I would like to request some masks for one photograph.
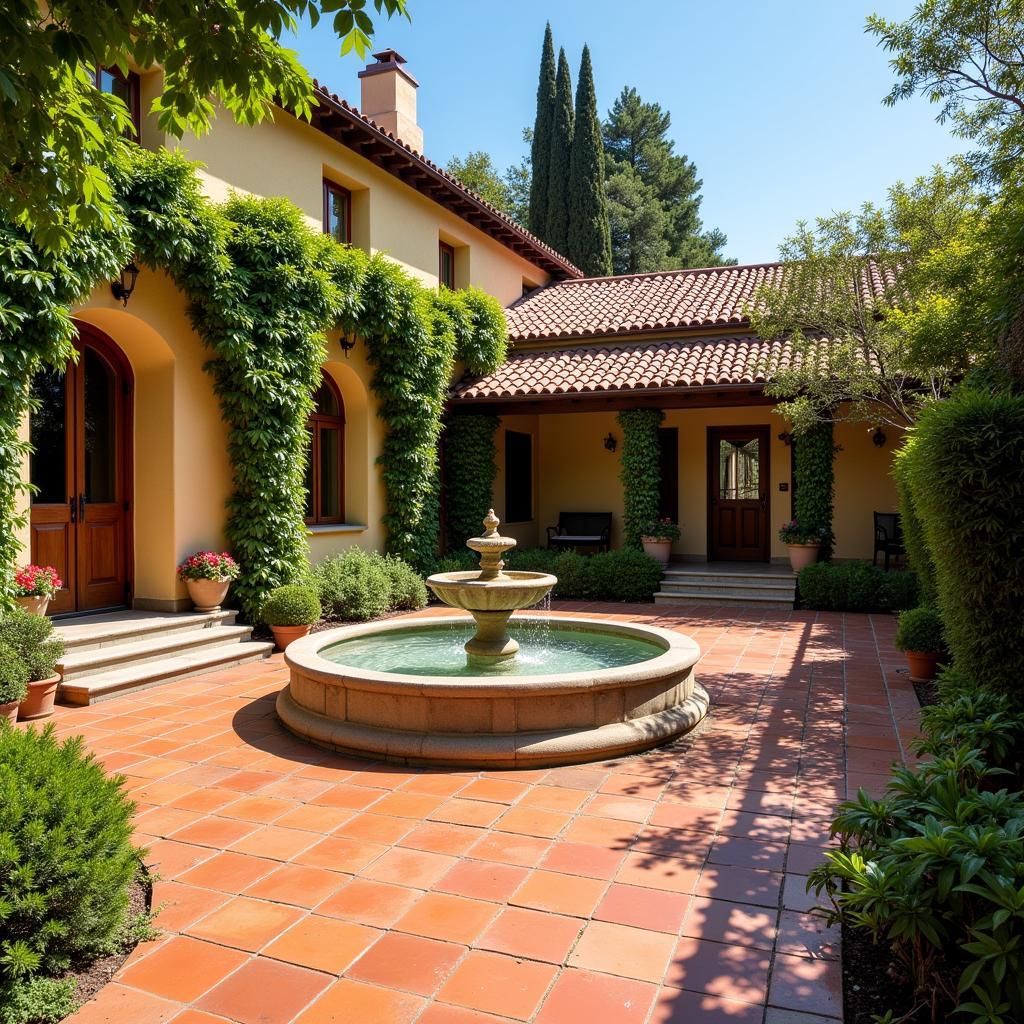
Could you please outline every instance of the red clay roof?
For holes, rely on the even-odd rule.
[[[570,261],[438,166],[314,80],[314,98],[316,102],[311,119],[311,124],[489,235],[556,279],[581,277],[582,272]]]
[[[633,335],[668,330],[705,330],[723,327],[743,327],[750,323],[743,310],[759,286],[781,284],[785,267],[780,262],[561,281],[531,292],[505,311],[512,342]],[[862,285],[866,299],[881,297],[882,285],[874,267]]]
[[[790,340],[768,342],[754,335],[744,335],[671,340],[650,343],[577,347],[548,350],[526,350],[512,353],[507,361],[494,372],[482,378],[466,377],[455,385],[451,397],[457,403],[535,399],[628,392],[669,392],[697,388],[764,384],[767,370],[790,364],[795,355]]]

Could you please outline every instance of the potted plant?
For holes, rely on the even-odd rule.
[[[14,579],[16,600],[18,605],[27,612],[38,615],[45,615],[50,599],[64,586],[55,569],[50,566],[39,566],[32,564],[16,571]]]
[[[54,624],[46,617],[31,614],[19,609],[0,621],[0,644],[14,652],[28,670],[27,694],[21,702],[18,712],[19,719],[33,719],[46,717],[52,714],[60,676],[55,673],[55,666],[64,653],[64,642],[53,636]]]
[[[190,597],[197,611],[210,612],[219,610],[226,597],[231,582],[239,576],[240,570],[238,565],[229,554],[210,551],[202,551],[192,554],[177,567],[178,578],[186,582]]]
[[[798,573],[806,566],[817,562],[823,537],[820,530],[803,527],[795,519],[789,521],[780,528],[778,535],[781,541],[786,544],[793,573]]]
[[[319,597],[313,588],[297,584],[278,587],[269,595],[262,608],[261,617],[271,628],[278,648],[283,651],[291,642],[308,634],[312,625],[320,619],[322,611]]]
[[[4,644],[0,644],[0,726],[5,720],[13,725],[17,718],[19,705],[27,693],[29,670],[14,650]]]
[[[899,613],[895,646],[906,653],[911,682],[929,682],[935,678],[938,660],[945,648],[943,625],[938,612],[930,606],[922,606]]]
[[[651,523],[643,531],[641,538],[644,552],[662,564],[669,563],[672,544],[680,537],[680,528],[669,518],[665,517]]]

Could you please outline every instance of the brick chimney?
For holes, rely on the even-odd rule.
[[[361,84],[360,112],[415,150],[423,152],[423,133],[417,123],[416,100],[417,81],[404,67],[406,60],[392,48],[373,54],[375,61],[359,73]]]

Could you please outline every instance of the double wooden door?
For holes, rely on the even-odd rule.
[[[712,428],[708,431],[709,536],[709,557],[714,560],[752,561],[769,559],[769,428],[765,426]]]
[[[31,557],[34,564],[54,566],[65,585],[48,607],[51,614],[121,606],[129,603],[131,462],[131,370],[122,352],[105,335],[87,325],[79,325],[79,359],[68,364],[65,373],[46,369],[33,380],[34,409],[31,415],[31,442],[30,477],[35,489],[30,503]]]

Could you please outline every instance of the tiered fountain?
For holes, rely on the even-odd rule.
[[[550,574],[504,570],[503,554],[515,546],[515,539],[499,536],[493,509],[484,520],[485,533],[466,544],[481,555],[479,571],[433,574],[426,583],[445,604],[470,612],[466,615],[407,618],[362,624],[314,634],[290,645],[285,656],[291,672],[290,682],[277,699],[277,714],[292,732],[328,748],[410,764],[440,764],[486,767],[534,767],[596,760],[655,746],[692,728],[705,714],[709,698],[692,676],[700,650],[688,636],[654,627],[582,617],[512,615],[543,600],[558,581]]]

